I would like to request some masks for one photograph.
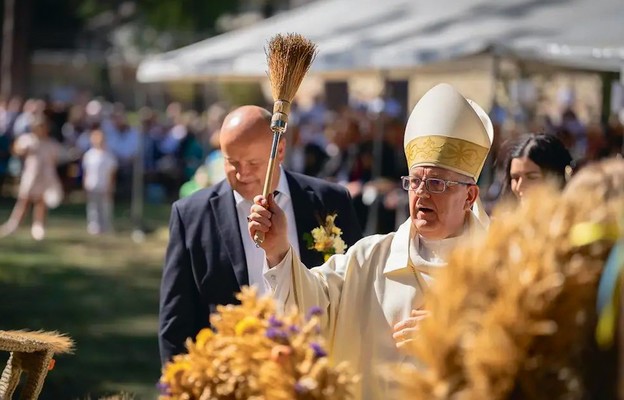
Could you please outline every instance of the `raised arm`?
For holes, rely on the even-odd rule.
[[[254,235],[257,230],[265,233],[265,238],[261,246],[265,250],[267,263],[265,267],[264,276],[271,289],[278,306],[283,311],[295,305],[303,313],[318,307],[322,313],[322,323],[324,330],[330,331],[335,324],[346,270],[351,259],[348,255],[335,256],[321,266],[309,269],[303,264],[288,242],[287,237],[287,223],[284,213],[273,201],[271,194],[267,200],[261,196],[257,196],[251,210],[248,227],[250,235]]]

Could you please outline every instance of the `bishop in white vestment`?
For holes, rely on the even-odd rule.
[[[404,144],[410,175],[401,178],[403,186],[409,192],[410,218],[393,233],[362,238],[343,255],[334,255],[322,266],[308,270],[301,262],[288,243],[285,214],[272,200],[257,196],[249,217],[249,230],[252,237],[257,230],[265,232],[264,248],[267,261],[264,276],[279,306],[285,309],[296,305],[302,312],[318,306],[323,312],[322,326],[327,336],[330,354],[335,362],[347,361],[362,378],[356,390],[356,399],[391,399],[391,383],[381,372],[384,367],[402,362],[410,362],[400,348],[417,330],[418,321],[424,317],[424,295],[437,269],[444,267],[450,251],[459,243],[477,238],[487,228],[487,217],[477,203],[479,192],[476,182],[492,143],[493,131],[487,114],[475,103],[466,99],[450,85],[440,84],[426,93],[411,113],[405,132]]]

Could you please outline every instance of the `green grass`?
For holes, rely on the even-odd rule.
[[[146,224],[156,230],[138,244],[132,241],[128,207],[118,207],[115,220],[116,234],[108,236],[95,237],[87,234],[83,205],[68,205],[51,212],[48,223],[46,240],[37,243],[29,237],[29,220],[25,223],[15,235],[0,240],[0,329],[32,329],[55,330],[66,333],[76,341],[76,354],[58,356],[55,369],[49,373],[40,400],[52,400],[97,398],[120,392],[132,393],[137,399],[152,399],[156,397],[155,385],[160,372],[157,338],[158,291],[166,243],[166,227],[169,210],[167,205],[146,208]],[[0,207],[0,220],[5,221],[13,203],[1,202]],[[0,361],[3,367],[8,355],[0,352]]]

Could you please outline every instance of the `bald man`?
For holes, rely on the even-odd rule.
[[[226,179],[173,204],[170,219],[170,236],[160,291],[159,341],[161,360],[163,364],[174,355],[185,352],[184,342],[188,337],[194,338],[200,329],[209,326],[209,315],[215,312],[217,305],[236,303],[235,295],[244,285],[255,285],[262,294],[269,290],[263,278],[264,251],[256,247],[247,231],[247,220],[254,197],[262,192],[273,136],[269,129],[271,113],[257,106],[243,106],[233,111],[225,118],[220,134],[220,143],[225,165]],[[275,200],[285,212],[288,222],[288,239],[307,266],[314,266],[323,264],[323,254],[306,248],[302,235],[320,225],[327,214],[338,213],[336,223],[343,231],[343,238],[348,245],[353,245],[362,235],[348,193],[343,187],[318,179],[286,171],[277,164],[272,189],[275,194]],[[280,165],[285,155],[285,143],[283,138],[278,147],[276,163]]]

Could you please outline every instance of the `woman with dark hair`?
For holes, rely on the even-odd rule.
[[[509,197],[513,193],[516,199],[521,200],[531,186],[536,183],[548,179],[554,179],[563,188],[566,181],[566,168],[571,167],[572,157],[562,142],[555,135],[539,133],[541,134],[528,134],[520,138],[511,148],[505,164],[505,179],[502,194]]]

